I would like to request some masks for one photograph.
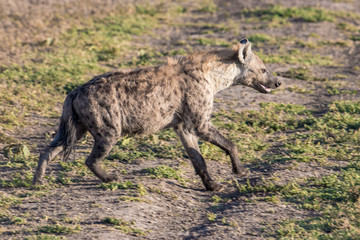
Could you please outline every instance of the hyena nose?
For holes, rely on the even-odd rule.
[[[279,87],[281,84],[281,82],[279,81],[275,83],[275,87]]]

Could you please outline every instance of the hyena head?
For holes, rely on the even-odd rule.
[[[256,54],[251,51],[251,43],[246,39],[244,39],[239,42],[238,54],[238,58],[240,63],[241,73],[235,81],[239,84],[251,87],[257,90],[262,93],[269,93],[273,89],[279,87],[282,83],[273,75],[272,75],[263,62]]]

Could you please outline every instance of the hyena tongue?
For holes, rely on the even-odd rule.
[[[266,87],[267,86],[265,86],[261,84],[260,84],[263,88],[264,89],[269,93],[270,91],[271,93],[271,89]]]

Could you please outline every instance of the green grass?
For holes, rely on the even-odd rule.
[[[25,240],[64,240],[69,239],[64,236],[51,235],[43,234],[39,234],[37,235],[33,235],[29,237],[26,237]]]
[[[121,196],[120,198],[119,196],[119,201],[126,202],[140,202],[151,203],[151,201],[146,200],[139,197],[127,196]]]
[[[18,204],[22,202],[21,199],[13,195],[6,194],[2,192],[0,194],[0,205],[1,209],[6,209],[10,207]]]
[[[136,195],[142,196],[147,194],[147,191],[145,187],[142,183],[133,184],[133,183],[129,181],[124,181],[126,182],[117,182],[103,183],[98,186],[100,188],[108,190],[113,191],[120,189],[129,189],[136,190]],[[135,199],[134,200],[135,202]]]
[[[309,111],[306,116],[311,118],[307,125],[301,124],[305,119],[299,119],[296,128],[299,132],[304,128],[311,131],[307,133],[288,134],[284,142],[285,153],[290,157],[286,161],[325,161],[332,159],[350,162],[349,165],[339,172],[322,177],[314,177],[303,180],[299,179],[281,186],[268,180],[253,184],[248,180],[244,185],[234,181],[240,194],[258,194],[257,200],[277,202],[284,201],[307,210],[316,211],[318,216],[299,220],[290,219],[282,222],[271,235],[277,238],[286,239],[345,239],[355,239],[360,230],[358,221],[359,213],[358,208],[360,193],[360,169],[357,161],[360,156],[360,150],[358,146],[360,142],[359,127],[359,102],[337,101],[329,106],[331,111],[321,117],[313,119]],[[272,161],[280,156],[268,152],[267,160]],[[302,108],[295,110],[289,108],[289,112],[296,113],[300,115],[305,113]],[[275,106],[276,111],[285,111],[284,106],[279,107]]]
[[[36,156],[33,155],[26,144],[11,144],[13,145],[9,145],[4,148],[4,156],[9,160],[5,163],[0,163],[7,167],[12,168],[16,168],[20,170],[27,170],[32,169],[35,167],[36,163]]]
[[[351,41],[337,40],[326,40],[322,41],[318,41],[317,44],[321,46],[333,46],[337,47],[335,46],[342,47],[351,47],[352,45]]]
[[[215,23],[204,22],[200,21],[201,22],[189,22],[174,24],[175,26],[182,27],[190,27],[201,28],[203,34],[212,34],[220,32],[229,32],[231,31],[233,27],[228,24],[220,23],[219,24]],[[180,43],[185,44],[184,42],[180,42]]]
[[[241,194],[260,193],[276,193],[280,191],[284,188],[284,186],[273,184],[275,183],[269,182],[263,182],[262,184],[252,185],[249,180],[248,178],[246,184],[240,184],[236,181],[238,180],[234,180],[236,186],[238,190]]]
[[[200,45],[204,45],[214,47],[218,46],[221,47],[231,47],[229,46],[233,45],[225,40],[221,39],[205,38],[198,38],[196,39]]]
[[[208,213],[207,215],[207,219],[211,222],[215,222],[217,217],[217,214],[213,213]]]
[[[19,144],[15,145],[8,145],[8,146],[4,148],[4,156],[16,162],[17,161],[23,161],[23,159],[27,160],[30,156],[30,152],[28,147],[26,145],[22,144]]]
[[[11,188],[26,187],[32,187],[33,171],[37,164],[37,157],[30,152],[29,147],[25,144],[13,144],[8,146],[4,148],[4,156],[6,157],[6,161],[0,162],[0,166],[4,167],[7,169],[17,169],[6,177],[7,178],[0,179],[0,186],[5,187]]]
[[[357,113],[358,103],[350,102],[336,102],[330,105],[332,111],[320,117],[314,117],[310,111],[302,106],[298,105],[276,104],[272,103],[262,104],[260,111],[250,111],[238,113],[233,112],[231,115],[220,112],[215,115],[214,123],[234,141],[239,143],[238,148],[242,155],[242,160],[248,162],[267,161],[271,162],[282,161],[314,161],[323,163],[329,160],[344,160],[351,161],[356,159],[359,154],[359,150],[356,146],[358,139],[359,128],[360,124],[358,120],[359,114]],[[265,140],[269,134],[274,134],[278,132],[285,132],[295,130],[297,131],[287,134],[285,139],[277,139],[282,149],[286,154],[281,156],[267,151],[271,149]],[[245,133],[249,135],[242,136],[238,133]],[[348,110],[349,112],[340,112],[339,109],[342,111]]]
[[[214,124],[227,132],[231,130],[232,132],[230,136],[239,136],[238,132],[245,133],[252,133],[255,135],[274,133],[278,131],[283,131],[297,128],[305,122],[307,118],[311,118],[311,111],[303,106],[299,105],[269,103],[268,103],[262,103],[260,111],[231,112],[230,114],[223,111],[214,114]],[[236,119],[236,121],[232,121],[232,119]]]
[[[61,161],[60,163],[61,169],[65,176],[69,174],[67,173],[74,173],[79,176],[86,176],[90,174],[90,170],[88,168],[85,164],[85,159],[83,158],[79,158],[81,159],[75,159],[72,161],[65,161],[67,162]]]
[[[119,182],[103,183],[98,187],[105,189],[113,191],[119,189],[132,189],[136,188],[136,185],[135,185],[129,181],[124,181],[126,182],[117,183]]]
[[[330,111],[320,116],[316,116],[303,106],[298,105],[266,103],[261,105],[260,111],[250,111],[239,113],[230,113],[220,112],[215,115],[215,124],[236,142],[240,142],[243,148],[242,155],[253,155],[253,161],[259,161],[269,164],[276,162],[317,162],[321,165],[328,166],[328,161],[344,161],[349,164],[338,172],[327,176],[302,179],[296,179],[285,184],[279,184],[267,179],[255,183],[248,181],[244,183],[234,182],[240,194],[248,196],[256,196],[256,201],[286,202],[306,210],[315,211],[318,215],[300,220],[285,220],[269,235],[283,239],[345,239],[355,239],[360,230],[358,219],[359,215],[360,179],[360,168],[358,162],[360,158],[360,150],[359,146],[360,140],[360,103],[355,101],[336,101],[329,105]],[[240,132],[259,138],[265,139],[269,137],[276,139],[278,148],[283,154],[278,154],[271,146],[260,150],[261,155],[252,149],[253,145],[242,141]],[[285,132],[292,129],[296,132],[287,132],[286,136],[276,138],[277,133]],[[242,161],[248,161],[252,159],[248,157]],[[214,201],[221,202],[216,197]]]
[[[0,133],[0,142],[6,144],[13,144],[18,142],[18,140],[5,134],[6,133]]]
[[[356,94],[359,92],[356,90],[340,90],[336,88],[330,86],[327,88],[328,94],[333,95],[348,94]]]
[[[79,226],[70,226],[55,224],[56,225],[51,225],[39,226],[36,231],[41,233],[54,234],[63,234],[65,235],[74,233],[78,233],[81,229],[81,227]]]
[[[208,13],[215,14],[218,9],[217,5],[215,4],[213,0],[202,0],[200,3],[200,8],[197,10],[204,13]]]
[[[354,35],[350,37],[351,40],[356,41],[360,41],[360,36],[358,35]]]
[[[299,87],[297,86],[292,86],[294,87],[290,87],[286,88],[288,91],[302,94],[309,94],[314,93],[314,91],[310,89],[306,88]]]
[[[107,217],[102,220],[102,223],[108,224],[121,231],[127,234],[137,236],[144,236],[146,235],[145,231],[142,230],[138,228],[133,227],[134,223],[135,224],[132,220],[132,222],[128,222],[121,219],[119,219],[112,217]]]
[[[112,161],[117,160],[120,162],[131,162],[137,159],[147,159],[149,160],[157,158],[168,158],[173,159],[183,155],[183,150],[181,147],[181,143],[176,140],[177,139],[176,135],[172,130],[168,129],[160,132],[156,134],[145,137],[141,137],[127,138],[120,139],[107,158]]]
[[[360,114],[360,102],[344,101],[334,101],[330,106],[330,110],[334,112],[346,113],[355,114]]]
[[[290,68],[288,71],[281,73],[278,74],[284,77],[308,81],[324,81],[328,80],[324,78],[319,78],[314,76],[309,68],[305,67],[302,67],[298,68]]]
[[[287,220],[281,223],[280,228],[276,230],[276,236],[280,238],[311,239],[356,239],[360,231],[359,227],[360,225],[359,218],[360,214],[359,210],[360,182],[360,173],[357,166],[349,166],[339,173],[329,175],[322,178],[312,178],[308,179],[304,186],[299,187],[290,191],[285,190],[280,192],[287,201],[292,202],[306,209],[315,210],[321,215],[300,220]]]
[[[360,15],[351,12],[347,12],[335,11],[322,8],[314,7],[284,7],[280,5],[274,5],[264,8],[246,9],[241,12],[247,19],[247,21],[257,22],[259,19],[265,22],[269,25],[273,27],[278,27],[289,23],[293,21],[314,22],[334,22],[339,18],[356,19],[360,19]]]
[[[293,50],[283,51],[278,54],[266,54],[262,52],[257,52],[258,56],[266,63],[272,63],[293,64],[307,66],[315,65],[326,66],[336,66],[338,65],[334,59],[330,56],[325,56],[317,54],[301,51],[297,49],[291,49]]]
[[[359,27],[356,26],[352,24],[345,22],[339,22],[339,24],[338,22],[336,26],[337,28],[337,29],[347,32],[355,32],[359,31]]]
[[[146,173],[146,174],[151,176],[155,178],[162,178],[175,179],[181,182],[185,182],[185,180],[181,175],[181,171],[168,166],[162,165],[156,167],[143,169],[142,172]]]
[[[248,39],[252,44],[253,46],[258,47],[263,46],[265,44],[274,44],[276,43],[276,39],[273,37],[267,34],[263,33],[256,33],[249,36]]]
[[[17,187],[31,187],[32,185],[33,173],[29,171],[23,171],[19,172],[11,174],[11,176],[10,180],[6,180],[0,179],[0,186],[4,187],[8,187],[12,188]]]
[[[217,204],[221,202],[226,201],[226,199],[222,199],[220,196],[216,195],[213,195],[215,196],[212,196],[212,200],[214,204]]]
[[[22,225],[27,223],[26,219],[21,217],[12,216],[12,217],[1,218],[0,221],[0,222],[14,225]]]
[[[301,48],[307,48],[314,49],[322,47],[340,47],[344,48],[346,47],[350,47],[354,44],[351,41],[347,40],[329,40],[307,41],[297,40],[295,43],[297,44],[295,45]]]
[[[257,33],[250,35],[248,38],[249,41],[253,43],[263,42],[264,43],[269,42],[273,40],[273,36],[272,38],[270,35],[263,33]]]

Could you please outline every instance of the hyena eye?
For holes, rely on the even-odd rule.
[[[266,69],[261,69],[262,73],[266,73]]]

